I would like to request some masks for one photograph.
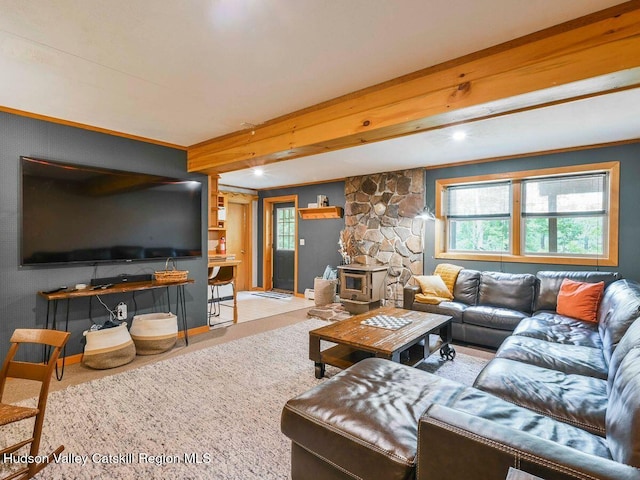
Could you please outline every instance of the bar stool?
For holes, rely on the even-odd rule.
[[[208,313],[208,322],[209,326],[213,326],[216,324],[211,322],[212,317],[216,317],[220,316],[220,312],[221,304],[220,300],[219,287],[226,285],[231,285],[233,294],[235,295],[235,286],[233,280],[233,267],[228,266],[214,267],[209,267],[208,272],[208,284],[211,290],[211,300]]]

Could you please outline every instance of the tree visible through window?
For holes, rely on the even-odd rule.
[[[523,181],[523,207],[522,212],[525,234],[525,253],[541,254],[603,255],[604,251],[604,235],[606,231],[607,199],[607,175],[602,174],[536,179]]]
[[[449,226],[448,238],[449,249],[453,251],[504,252],[509,252],[510,226],[510,183],[499,183],[474,185],[454,186],[447,189],[446,215]]]

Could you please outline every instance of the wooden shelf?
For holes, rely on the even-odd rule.
[[[303,219],[335,219],[343,217],[343,208],[338,206],[331,206],[327,207],[307,208],[298,208],[299,216]]]
[[[209,175],[209,204],[208,227],[208,239],[217,242],[222,238],[226,236],[226,218],[227,200],[225,196],[218,191],[218,175]]]
[[[137,282],[116,284],[108,288],[103,288],[94,289],[90,287],[78,290],[63,290],[58,292],[50,293],[39,291],[37,294],[49,301],[83,297],[88,297],[102,295],[139,291],[191,284],[196,281],[192,279],[185,280],[168,283],[161,283],[154,280]]]

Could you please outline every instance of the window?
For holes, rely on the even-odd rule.
[[[489,183],[489,184],[454,186],[447,189],[446,210],[446,216],[449,222],[448,249],[454,251],[509,252],[510,220],[510,183]]]
[[[276,221],[277,221],[276,234],[277,237],[276,242],[276,250],[295,250],[295,207],[278,207]]]
[[[568,176],[526,180],[522,181],[522,211],[524,235],[524,254],[577,255],[603,255],[605,251],[608,179],[606,173],[575,176]]]
[[[437,180],[436,185],[436,258],[586,265],[617,265],[619,162],[606,163],[455,179]]]

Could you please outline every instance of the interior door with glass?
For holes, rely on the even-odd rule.
[[[286,291],[293,291],[294,287],[295,253],[296,231],[296,215],[294,203],[279,203],[274,205],[273,232],[273,288]]]

